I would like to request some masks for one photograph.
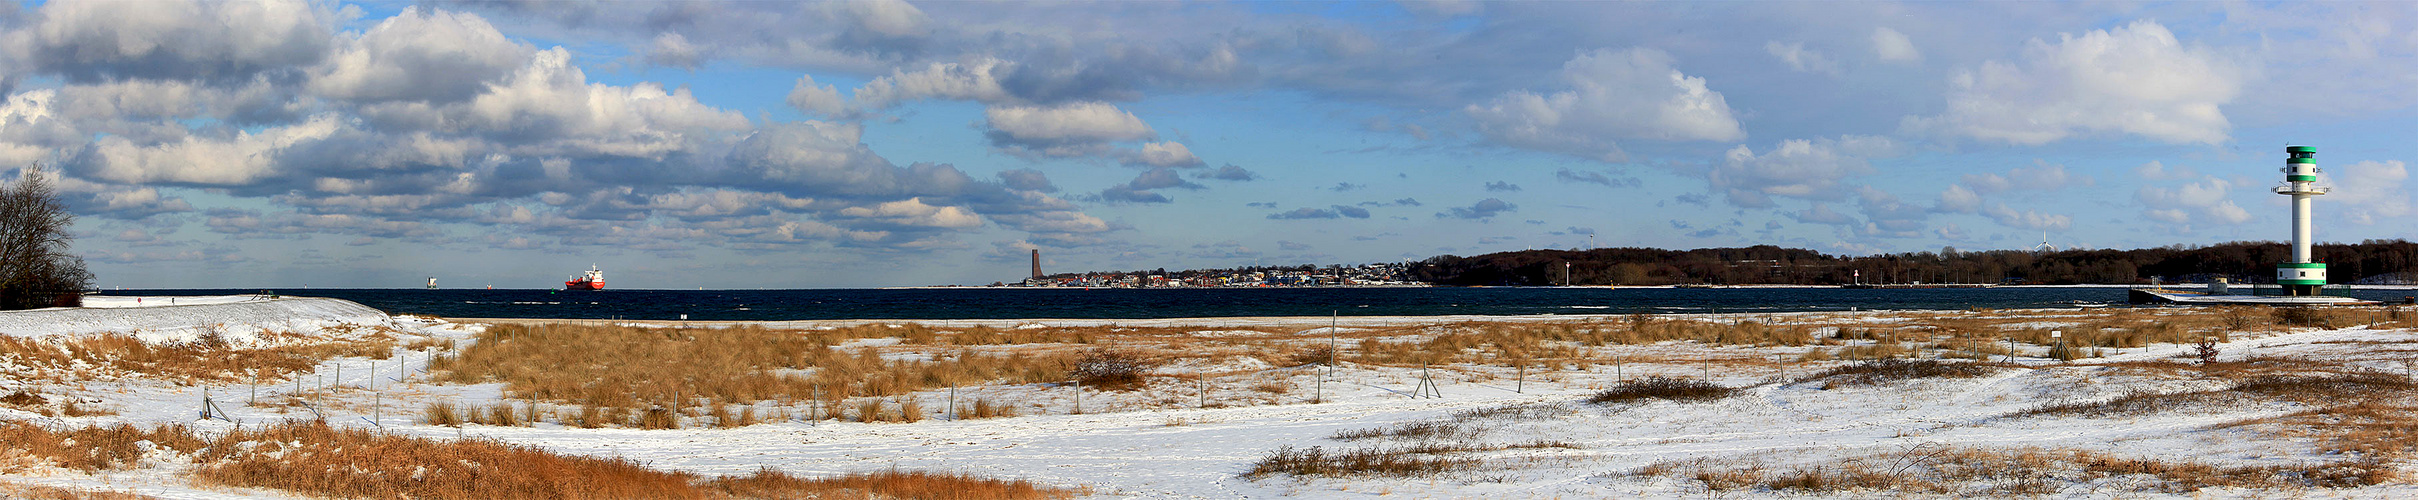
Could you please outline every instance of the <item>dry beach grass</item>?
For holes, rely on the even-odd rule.
[[[1370,321],[1329,330],[1324,320],[1134,325],[869,322],[841,325],[654,327],[586,323],[506,324],[446,337],[368,332],[339,339],[297,338],[252,349],[209,342],[152,346],[126,336],[0,341],[0,360],[60,376],[0,392],[0,405],[41,415],[111,422],[82,373],[181,386],[248,381],[242,365],[287,378],[311,373],[330,360],[429,350],[427,375],[379,392],[356,386],[310,402],[312,413],[368,412],[370,398],[382,398],[387,426],[403,420],[501,436],[564,436],[609,427],[636,437],[658,429],[736,429],[781,422],[772,432],[804,432],[806,420],[878,423],[882,433],[921,434],[925,427],[997,429],[1113,420],[1122,412],[1201,409],[1137,419],[1187,431],[1231,426],[1215,409],[1324,402],[1346,387],[1363,403],[1430,375],[1453,391],[1513,396],[1526,383],[1529,403],[1395,419],[1252,448],[1234,468],[1248,478],[1472,484],[1521,481],[1523,471],[1606,463],[1632,446],[1715,438],[1793,425],[1891,414],[1889,408],[1828,408],[1815,401],[1835,395],[1918,412],[1923,402],[2017,377],[2042,388],[1981,416],[1893,423],[1904,442],[1958,429],[2064,425],[2113,426],[2210,410],[2245,416],[2219,425],[2195,424],[2176,432],[2256,443],[2254,454],[2303,458],[2249,463],[2204,456],[2143,456],[2064,443],[2027,447],[1952,442],[1890,450],[1848,447],[1828,453],[1712,453],[1629,462],[1604,476],[1620,481],[1665,481],[1713,494],[1924,495],[2023,496],[2080,492],[2188,494],[2216,487],[2283,491],[2391,484],[2418,442],[2418,406],[2406,368],[2418,366],[2418,338],[2336,336],[2283,353],[2258,340],[2311,328],[2408,325],[2415,316],[2389,307],[2307,310],[2213,308],[1604,316]],[[608,479],[603,498],[1063,498],[1077,493],[986,477],[909,471],[808,479],[772,471],[718,478],[652,469],[625,460],[561,455],[490,439],[426,439],[334,425],[296,423],[227,433],[54,423],[0,428],[7,442],[47,443],[0,456],[0,466],[107,472],[159,467],[162,456],[211,486],[272,488],[305,495],[440,498],[577,496],[527,479],[569,474]],[[1612,438],[1585,422],[1651,423],[1682,431]],[[502,474],[484,484],[388,484],[397,476]],[[2209,338],[2231,341],[2212,362],[2178,354],[2178,347]],[[1727,419],[1750,422],[1741,429],[1694,431],[1690,426]],[[425,460],[487,464],[476,470],[406,464]],[[1047,415],[984,427],[976,419]],[[714,436],[725,430],[688,430],[660,435]],[[1269,410],[1324,414],[1305,406]]]

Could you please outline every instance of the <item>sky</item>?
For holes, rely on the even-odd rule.
[[[614,288],[807,288],[977,284],[1021,279],[1036,248],[1048,272],[1387,262],[1543,248],[1789,246],[1839,255],[1957,250],[2133,248],[2289,239],[2289,199],[2275,194],[2287,144],[2315,146],[2329,193],[2314,205],[2319,241],[2413,238],[2407,162],[2418,161],[2418,4],[2333,2],[902,2],[535,1],[376,3],[144,0],[0,4],[0,170],[43,164],[77,217],[74,246],[105,289],[362,287],[543,288],[596,264]]]

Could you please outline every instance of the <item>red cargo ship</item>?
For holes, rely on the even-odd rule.
[[[573,275],[570,280],[565,282],[565,290],[600,290],[604,288],[605,282],[602,272],[592,265],[590,270],[583,275]]]

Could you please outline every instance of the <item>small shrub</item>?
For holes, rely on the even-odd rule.
[[[1103,390],[1132,390],[1140,387],[1144,380],[1144,374],[1152,365],[1138,354],[1129,351],[1106,349],[1093,349],[1083,353],[1076,362],[1072,375],[1087,387]]]
[[[884,405],[881,399],[869,399],[859,402],[856,409],[859,422],[869,423],[889,420],[884,415]]]
[[[1685,402],[1694,402],[1716,400],[1729,397],[1736,389],[1698,380],[1654,376],[1622,383],[1588,398],[1589,402],[1598,404],[1627,402],[1642,399],[1658,399]]]
[[[438,402],[425,405],[422,416],[422,423],[428,425],[459,427],[465,423],[457,406],[449,402]]]
[[[1879,359],[1835,367],[1800,379],[1799,383],[1817,381],[1824,382],[1823,390],[1844,386],[1871,385],[1894,381],[1924,378],[1969,378],[1987,375],[1991,370],[1990,366],[1968,362],[1945,362],[1934,360]]]
[[[639,420],[638,425],[641,429],[659,430],[664,429],[676,429],[680,427],[680,416],[673,410],[659,406],[652,406],[644,411]]]
[[[1330,454],[1320,446],[1301,450],[1286,444],[1258,461],[1242,476],[1254,478],[1275,474],[1338,477],[1367,476],[1406,478],[1430,476],[1477,464],[1478,460],[1438,457],[1421,457],[1412,452],[1399,450],[1365,449],[1352,449]]]

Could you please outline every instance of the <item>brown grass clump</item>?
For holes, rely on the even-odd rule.
[[[770,468],[763,468],[751,475],[719,478],[706,482],[704,486],[718,492],[742,498],[787,499],[802,498],[936,500],[1044,500],[1073,498],[1079,491],[1042,487],[1023,480],[999,480],[946,472],[894,471],[849,474],[831,478],[803,478],[786,474]]]
[[[1970,378],[1984,376],[1994,370],[1991,366],[1968,362],[1946,362],[1928,359],[1913,360],[1899,359],[1880,359],[1839,366],[1798,379],[1797,383],[1821,381],[1825,390],[1846,386],[1873,385],[1903,380],[1926,378]]]
[[[1623,382],[1590,397],[1588,402],[1600,404],[1628,402],[1643,399],[1657,399],[1684,402],[1698,402],[1716,400],[1730,396],[1736,389],[1698,380],[1654,376],[1641,379]]]
[[[458,405],[450,402],[435,402],[424,406],[422,413],[422,423],[428,425],[459,427],[466,422]]]
[[[1371,448],[1353,449],[1330,453],[1319,446],[1301,450],[1286,444],[1258,461],[1242,476],[1254,479],[1274,474],[1305,476],[1347,477],[1366,476],[1405,478],[1425,477],[1476,465],[1480,461],[1467,458],[1423,457],[1414,452]]]
[[[149,441],[154,446],[184,453],[199,449],[205,444],[182,425],[170,424],[144,429],[125,424],[54,430],[25,422],[11,421],[0,423],[0,443],[7,443],[7,448],[0,448],[0,460],[13,455],[31,456],[60,467],[87,472],[123,470],[137,464],[147,452],[138,442]],[[17,471],[0,470],[0,474]]]

